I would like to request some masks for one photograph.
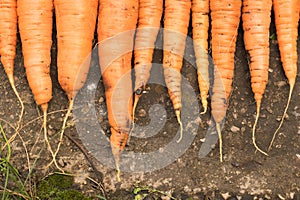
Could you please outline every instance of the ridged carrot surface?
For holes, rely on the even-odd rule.
[[[137,23],[139,6],[138,1],[132,0],[100,0],[99,14],[98,19],[98,29],[99,55],[100,65],[103,81],[105,88],[106,101],[108,113],[108,120],[110,125],[111,135],[110,140],[113,154],[115,159],[116,167],[119,173],[119,165],[120,153],[124,148],[127,141],[132,119],[132,111],[133,107],[132,102],[132,95],[133,91],[132,87],[131,70],[131,62],[134,39],[134,35]],[[110,61],[106,62],[106,58],[113,56]],[[115,53],[119,51],[121,53]],[[127,49],[123,51],[122,49]]]
[[[0,56],[0,60],[8,77],[8,79],[14,92],[18,99],[21,105],[21,110],[19,115],[19,119],[16,130],[20,127],[20,125],[24,110],[24,106],[19,94],[16,88],[14,80],[14,61],[16,53],[17,33],[17,0],[0,0]]]
[[[53,1],[49,0],[33,1],[35,0],[17,0],[17,9],[19,29],[22,45],[22,51],[24,59],[24,64],[26,71],[26,76],[30,87],[34,96],[36,103],[41,106],[43,113],[43,121],[44,137],[51,155],[53,156],[53,152],[47,136],[47,114],[48,104],[52,97],[52,83],[50,75],[52,37]],[[59,168],[56,162],[55,163],[58,168]]]
[[[244,0],[243,2],[242,17],[244,33],[244,39],[245,47],[248,52],[250,56],[250,65],[251,85],[257,107],[257,114],[255,122],[253,128],[252,137],[254,145],[259,151],[265,154],[256,144],[255,137],[255,129],[259,116],[262,98],[268,81],[269,57],[270,53],[269,44],[269,32],[271,20],[271,16],[272,0]]]
[[[52,83],[50,75],[51,50],[52,40],[52,28],[53,4],[52,0],[43,0],[39,1],[29,0],[18,0],[17,5],[18,21],[19,29],[22,45],[22,51],[24,59],[24,64],[26,71],[26,76],[30,87],[32,91],[37,104],[42,107],[43,111],[47,111],[48,103],[52,97]]]
[[[77,92],[81,89],[85,82],[88,73],[90,62],[89,62],[94,36],[96,25],[98,5],[98,0],[54,0],[56,18],[57,34],[57,57],[58,77],[60,85],[67,94],[69,99],[70,100],[76,96]]]
[[[200,92],[200,96],[202,104],[204,110],[202,113],[206,112],[208,105],[207,99],[209,91],[210,84],[209,75],[209,71],[208,48],[208,40],[209,18],[209,0],[192,0],[192,25],[194,49],[196,58],[196,62],[198,78],[198,83]]]
[[[14,59],[16,54],[17,26],[17,1],[15,0],[1,0],[0,3],[0,50],[1,62],[4,68],[10,82],[13,83],[14,81],[13,75],[14,71]]]
[[[170,98],[173,104],[177,119],[180,125],[181,133],[180,137],[178,141],[180,141],[182,134],[182,126],[180,116],[182,107],[181,82],[181,71],[184,53],[185,49],[186,37],[188,30],[189,22],[190,18],[191,0],[165,0],[164,21],[164,28],[163,45],[164,49],[163,54],[163,61],[164,75],[166,84]]]
[[[56,17],[57,39],[57,59],[58,79],[62,88],[66,93],[69,100],[69,106],[63,122],[60,138],[57,148],[53,156],[52,162],[56,162],[55,160],[61,146],[64,132],[67,120],[71,113],[72,107],[73,109],[74,100],[78,92],[83,86],[86,80],[89,71],[92,48],[96,25],[98,6],[98,0],[54,0],[55,13]]]
[[[212,100],[211,105],[212,111],[212,115],[216,123],[216,127],[218,132],[220,145],[220,159],[222,162],[222,141],[221,137],[220,124],[225,117],[228,105],[229,97],[232,90],[232,83],[234,72],[234,56],[236,44],[236,39],[238,34],[237,30],[239,25],[241,12],[241,6],[242,2],[239,0],[210,0],[211,18],[211,34],[212,56],[214,64],[214,78]]]
[[[163,0],[139,0],[139,14],[137,31],[135,39],[134,63],[135,79],[134,89],[135,95],[134,99],[133,114],[134,114],[136,106],[141,95],[149,78],[152,65],[152,58],[154,50],[156,38],[160,27],[160,23],[162,15],[163,9]]]
[[[276,136],[282,125],[290,103],[293,90],[296,81],[297,71],[297,63],[298,57],[297,50],[298,28],[299,15],[300,5],[300,0],[273,0],[273,6],[275,19],[275,23],[278,43],[281,59],[282,65],[290,86],[289,94],[286,107],[283,114],[281,121],[277,129],[274,134],[271,142],[269,146],[268,150],[270,150]]]

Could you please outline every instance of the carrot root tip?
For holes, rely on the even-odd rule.
[[[222,137],[220,125],[219,123],[216,123],[216,129],[218,134],[219,142],[219,152],[220,162],[223,162],[223,157],[222,146],[223,146],[222,143],[223,145],[222,138]]]
[[[177,119],[178,122],[180,126],[180,134],[178,139],[177,142],[178,143],[182,140],[183,134],[183,127],[180,115],[181,115],[180,110],[176,110],[175,112]]]
[[[255,120],[252,131],[252,141],[254,146],[256,150],[265,155],[268,156],[268,154],[264,151],[260,149],[256,143],[256,139],[255,134],[256,128],[258,121],[260,113],[261,102],[259,100],[257,103],[257,112]]]
[[[135,95],[134,100],[132,115],[132,121],[131,126],[132,124],[131,129],[132,130],[130,130],[127,142],[128,145],[130,142],[131,137],[135,127],[135,114],[136,108],[139,100],[139,96],[141,95]]]
[[[117,182],[121,182],[121,171],[118,167],[117,169],[117,173],[116,178],[117,178]]]
[[[207,111],[208,103],[206,99],[202,99],[202,105],[204,110],[199,114],[205,114]]]

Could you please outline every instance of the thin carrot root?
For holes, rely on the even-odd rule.
[[[63,123],[60,134],[59,141],[57,148],[54,154],[53,155],[52,160],[54,163],[58,163],[56,161],[56,157],[59,151],[63,141],[64,132],[66,128],[67,122],[68,119],[71,114],[72,109],[74,104],[74,99],[71,98],[69,102],[69,106],[65,117]],[[56,165],[58,164],[55,164],[58,169],[63,172],[65,171],[63,170]]]
[[[116,176],[118,182],[121,182],[121,177],[120,162],[120,156],[121,152],[120,148],[119,148],[115,146],[114,147],[112,143],[111,145],[112,153],[114,157],[116,170],[117,173]]]
[[[286,106],[282,117],[280,123],[278,127],[274,133],[271,141],[268,148],[268,151],[270,151],[274,142],[275,139],[278,132],[282,126],[284,121],[285,115],[286,117],[287,110],[288,110],[291,99],[292,94],[295,83],[295,80],[290,83],[290,88],[288,100]]]
[[[116,164],[117,175],[116,173],[116,175],[118,183],[119,182],[121,182],[121,171],[119,167],[120,166]]]
[[[256,143],[255,132],[259,117],[260,113],[261,101],[258,101],[257,104],[257,112],[255,121],[253,127],[252,134],[252,138],[253,144],[256,149],[257,150],[261,153],[267,156],[268,156],[268,154],[259,148],[257,144]]]
[[[21,106],[21,110],[19,115],[19,119],[17,123],[16,131],[18,131],[21,126],[21,122],[23,117],[24,111],[24,105],[22,100],[15,86],[14,82],[11,82],[10,80],[11,86],[15,94],[18,99],[19,102]]]
[[[207,112],[208,102],[206,98],[202,98],[201,102],[202,102],[203,109],[205,109],[199,114],[205,114]]]
[[[183,127],[180,114],[181,114],[180,111],[181,110],[176,110],[175,112],[177,119],[178,122],[180,126],[180,135],[178,140],[177,141],[178,144],[182,139],[183,135]]]
[[[42,104],[41,106],[43,113],[43,123],[44,137],[47,147],[52,157],[53,158],[55,157],[55,155],[53,151],[48,138],[47,127],[47,114],[48,104]],[[54,161],[54,163],[58,170],[62,171],[63,173],[63,171],[58,165],[55,159],[53,159],[52,160],[46,167],[47,170],[51,165]]]
[[[275,21],[276,31],[282,66],[290,85],[289,97],[280,123],[277,129],[274,134],[271,142],[267,150],[270,151],[274,141],[277,133],[280,129],[282,125],[290,103],[292,93],[295,83],[297,76],[297,68],[298,70],[297,63],[298,57],[297,50],[297,46],[299,18],[298,19],[300,7],[299,0],[273,0],[273,5]]]
[[[223,157],[222,148],[223,144],[222,146],[223,143],[222,140],[222,136],[221,132],[220,123],[216,123],[216,129],[218,134],[219,142],[219,150],[220,162],[223,162]]]
[[[135,95],[133,106],[132,117],[132,126],[130,131],[129,134],[127,142],[128,145],[130,142],[130,140],[135,127],[135,113],[136,109],[140,96],[141,95]]]
[[[22,119],[24,112],[24,105],[22,100],[19,94],[19,93],[16,88],[14,81],[13,75],[8,74],[8,79],[13,90],[15,94],[18,99],[19,102],[21,106],[21,110],[19,115],[19,119],[17,123],[16,131],[18,132],[19,129],[21,124]]]

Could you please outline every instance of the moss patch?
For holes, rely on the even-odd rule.
[[[37,187],[37,195],[39,199],[48,200],[70,200],[68,199],[77,200],[92,200],[92,198],[86,197],[83,194],[76,190],[72,189],[74,182],[74,178],[71,176],[59,174],[53,174],[48,177],[40,182]]]

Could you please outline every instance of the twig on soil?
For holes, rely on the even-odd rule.
[[[65,134],[65,135],[69,140],[75,144],[84,155],[86,159],[90,164],[94,171],[98,180],[102,181],[103,179],[103,175],[102,177],[101,171],[100,173],[93,161],[91,160],[87,151],[82,145],[69,134]],[[103,185],[102,183],[101,183],[96,184],[100,187],[105,198],[107,196]],[[93,182],[97,183],[97,182],[90,179]]]

